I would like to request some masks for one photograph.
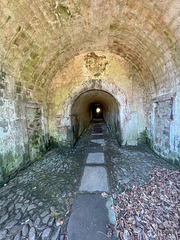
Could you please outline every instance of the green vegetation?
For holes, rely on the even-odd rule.
[[[164,34],[167,38],[172,48],[176,51],[177,51],[176,44],[177,43],[174,43],[170,36],[168,32],[164,31]]]
[[[2,171],[3,177],[4,180],[14,168],[14,166],[15,160],[12,152],[10,151],[5,154],[6,155],[0,154],[0,167]]]
[[[60,4],[59,9],[60,13],[66,15],[71,16],[69,9],[65,6],[61,5]]]
[[[19,81],[17,82],[16,83],[16,93],[21,93],[22,87],[22,85],[20,81]]]
[[[4,81],[6,77],[6,72],[4,72],[1,68],[0,73],[0,82],[4,82]]]
[[[50,136],[50,145],[52,148],[56,148],[60,146],[59,145],[56,139],[52,136]]]
[[[147,135],[146,130],[143,131],[139,133],[138,141],[138,145],[141,144],[145,144],[147,141]]]
[[[112,24],[108,27],[110,28],[108,29],[115,30],[119,28],[119,26],[114,24]]]
[[[11,16],[8,16],[4,23],[0,26],[0,28],[3,28],[7,22],[11,19]]]

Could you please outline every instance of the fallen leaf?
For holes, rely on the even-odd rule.
[[[62,226],[64,222],[63,221],[62,219],[60,222],[61,227]]]
[[[107,198],[108,196],[109,195],[105,192],[104,191],[101,195],[102,197]]]

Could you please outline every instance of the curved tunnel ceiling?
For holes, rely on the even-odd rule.
[[[71,113],[73,115],[79,115],[83,113],[90,112],[90,107],[92,103],[100,103],[104,108],[105,112],[109,112],[113,110],[114,111],[118,112],[118,106],[117,102],[113,96],[108,93],[104,91],[96,90],[91,90],[93,91],[88,91],[80,95],[74,102]]]
[[[10,69],[15,77],[23,80],[24,84],[30,88],[45,89],[48,85],[59,69],[61,69],[67,61],[75,56],[85,52],[98,51],[112,52],[121,56],[132,63],[134,67],[141,75],[145,79],[153,76],[157,85],[161,87],[162,81],[168,84],[169,78],[173,83],[179,73],[177,69],[180,65],[180,6],[178,0],[166,0],[162,1],[156,0],[97,0],[57,1],[53,0],[45,1],[10,1],[2,0],[0,4],[0,24],[1,60],[3,67]]]

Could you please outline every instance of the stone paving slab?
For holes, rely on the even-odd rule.
[[[89,154],[90,153],[95,153],[102,152],[103,154],[103,147],[101,146],[91,146],[87,148]],[[92,144],[91,143],[91,145],[92,145]],[[95,145],[95,144],[94,143],[94,145]]]
[[[91,142],[94,143],[102,145],[100,146],[105,146],[105,142],[104,139],[92,139]]]
[[[87,164],[103,164],[104,162],[104,153],[100,152],[96,152],[98,153],[89,153],[86,161]]]
[[[92,133],[92,135],[99,136],[103,136],[103,133]]]
[[[79,194],[76,198],[74,202],[71,216],[69,221],[67,231],[68,229],[68,239],[71,240],[105,240],[109,239],[114,240],[118,238],[114,237],[107,237],[106,232],[106,225],[110,220],[108,216],[107,200],[100,195],[98,194]]]
[[[103,133],[102,130],[103,129],[94,129],[93,128],[92,133]]]
[[[96,139],[103,139],[105,137],[102,135],[91,135],[91,140]]]
[[[107,172],[105,168],[100,166],[86,166],[84,170],[84,173],[82,178],[80,187],[79,191],[95,192],[98,191],[104,191],[108,192],[109,190],[108,183]]]

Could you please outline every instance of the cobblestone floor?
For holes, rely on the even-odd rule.
[[[13,179],[7,184],[0,189],[0,239],[4,239],[8,240],[13,239],[17,240],[22,239],[27,239],[31,240],[38,239],[51,239],[55,240],[58,239],[62,240],[65,239],[66,227],[69,217],[73,201],[80,184],[81,177],[83,170],[83,165],[86,157],[86,153],[79,143],[77,150],[73,150],[70,152],[59,150],[53,150],[49,152],[42,158],[23,171],[22,171]],[[85,144],[85,140],[84,138],[83,144]]]
[[[4,239],[8,240],[15,239],[15,240],[26,239],[32,240],[37,239],[58,239],[62,240],[66,238],[66,228],[69,218],[73,201],[79,188],[81,179],[83,173],[85,161],[87,157],[87,151],[90,140],[91,126],[78,142],[75,149],[68,151],[60,149],[52,150],[26,170],[22,171],[12,180],[0,189],[0,240]],[[123,191],[125,185],[133,184],[137,181],[141,184],[149,180],[149,171],[154,167],[163,167],[171,169],[176,168],[157,156],[149,149],[145,146],[141,147],[126,147],[120,148],[117,142],[108,131],[106,125],[102,125],[105,142],[104,150],[106,163],[108,167],[108,174],[110,185],[111,193]]]

